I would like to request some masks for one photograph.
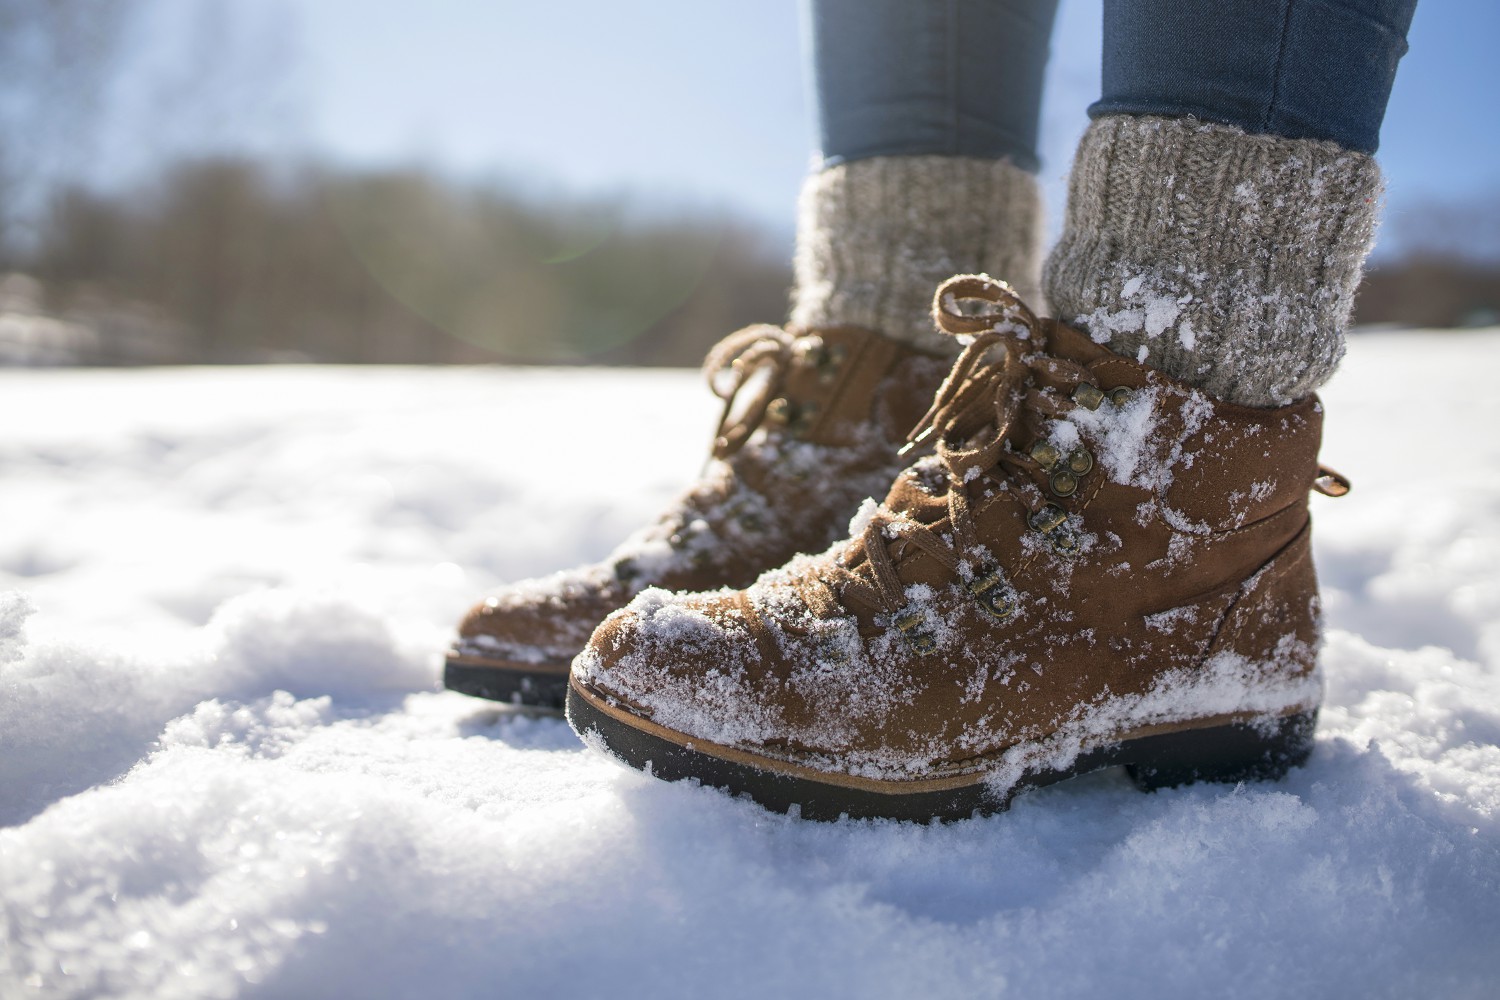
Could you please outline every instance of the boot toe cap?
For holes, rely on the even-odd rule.
[[[573,663],[573,679],[600,696],[658,724],[698,738],[720,742],[738,742],[745,737],[746,716],[758,716],[757,678],[765,673],[766,664],[736,594],[673,594],[660,590],[646,590],[625,608],[610,615],[595,631],[583,653]]]
[[[567,663],[584,646],[595,624],[617,606],[620,598],[611,594],[607,583],[590,571],[578,571],[512,584],[471,607],[459,624],[454,648],[473,655],[530,661],[540,658]]]

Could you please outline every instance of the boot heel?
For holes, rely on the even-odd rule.
[[[1259,724],[1236,724],[1142,738],[1125,745],[1120,754],[1133,781],[1143,792],[1201,781],[1234,783],[1252,780],[1278,780],[1292,767],[1302,765],[1311,753],[1317,714],[1315,710]]]

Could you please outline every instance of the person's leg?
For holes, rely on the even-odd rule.
[[[605,615],[647,589],[705,591],[745,586],[799,553],[820,551],[840,537],[864,497],[882,494],[905,463],[899,449],[947,373],[951,341],[934,335],[930,309],[935,287],[956,270],[986,270],[1021,281],[1034,280],[1037,260],[1036,119],[1052,3],[1014,0],[817,0],[809,11],[825,164],[805,186],[799,222],[798,279],[790,330],[762,326],[733,334],[711,351],[706,368],[727,408],[703,475],[659,518],[598,563],[503,588],[470,610],[446,659],[445,684],[452,689],[500,700],[560,708],[571,662]]]
[[[804,186],[799,222],[792,324],[801,327],[858,325],[945,352],[949,343],[935,334],[929,317],[933,288],[955,272],[988,272],[1030,291],[1037,283],[1040,225],[1036,148],[1040,99],[1056,0],[808,0],[804,9],[820,147],[819,162]]]
[[[1381,186],[1372,154],[1416,0],[1221,0],[1209,6],[1168,0],[1106,0],[1102,99],[1089,110],[1094,120],[1079,147],[1070,186],[1065,232],[1046,265],[1046,293],[1059,316],[1086,329],[1099,342],[1231,401],[1257,406],[1275,406],[1306,395],[1329,378],[1343,352],[1343,333],[1372,236]]]
[[[1417,0],[1228,0],[1208,6],[1169,0],[1106,0],[1101,99],[1090,108],[1091,117],[1119,114],[1189,117],[1234,126],[1251,133],[1333,142],[1356,152],[1374,154],[1398,62],[1407,50],[1406,37]]]

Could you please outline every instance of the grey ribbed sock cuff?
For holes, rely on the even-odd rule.
[[[1034,176],[1005,161],[945,156],[904,156],[867,158],[814,173],[805,182],[800,200],[791,323],[800,327],[851,325],[871,328],[916,346],[951,354],[957,347],[952,338],[935,333],[929,311],[937,284],[956,273],[987,273],[1010,282],[1036,305],[1041,226],[1038,188]]]
[[[1373,232],[1381,186],[1378,168],[1370,157],[1326,142],[1247,134],[1237,128],[1185,119],[1109,115],[1092,122],[1081,141],[1072,173],[1063,235],[1045,264],[1045,290],[1056,314],[1122,355],[1131,356],[1221,398],[1249,406],[1278,406],[1304,396],[1328,380],[1344,352],[1344,332]]]

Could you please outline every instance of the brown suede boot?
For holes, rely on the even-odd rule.
[[[1038,320],[1003,284],[982,276],[951,279],[939,291],[936,310],[943,330],[973,336],[922,424],[937,450],[900,474],[882,506],[867,506],[847,542],[819,556],[799,558],[741,592],[683,596],[650,590],[604,621],[575,663],[567,698],[573,728],[630,763],[666,779],[694,778],[809,817],[953,818],[1003,808],[1017,790],[1124,763],[1143,786],[1280,775],[1307,755],[1320,696],[1318,598],[1309,545],[1308,490],[1342,491],[1317,466],[1322,410],[1315,397],[1272,410],[1222,403],[1055,322]]]
[[[897,453],[907,432],[922,415],[949,362],[868,330],[848,327],[796,332],[763,325],[742,330],[719,344],[704,363],[711,386],[727,403],[704,475],[656,523],[631,537],[601,563],[510,586],[471,609],[445,662],[446,687],[487,698],[562,709],[570,662],[604,618],[646,588],[698,591],[743,587],[798,553],[820,551],[843,535],[861,499],[881,493],[904,463]]]

